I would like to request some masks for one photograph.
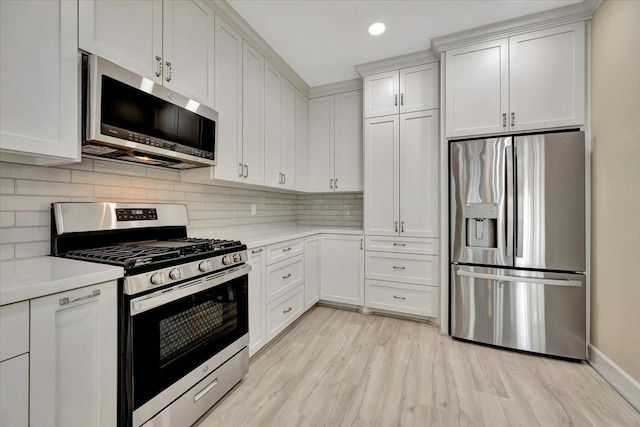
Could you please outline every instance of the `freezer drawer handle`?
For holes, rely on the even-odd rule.
[[[203,397],[210,391],[215,387],[218,385],[218,380],[216,377],[211,383],[198,393],[194,396],[194,403],[195,403]]]
[[[529,278],[512,276],[496,275],[481,273],[475,273],[464,271],[458,271],[455,273],[459,276],[500,281],[511,282],[517,282],[555,286],[582,287],[582,283],[580,281],[570,280],[547,279],[541,278]]]

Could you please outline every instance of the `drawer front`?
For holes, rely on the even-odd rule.
[[[366,280],[366,305],[367,307],[408,314],[431,317],[438,317],[439,289],[437,286],[426,286],[388,282],[373,280]]]
[[[266,267],[266,303],[268,304],[286,293],[295,287],[304,283],[304,255],[299,255],[295,257]]]
[[[439,246],[438,239],[420,238],[394,237],[368,236],[365,239],[365,249],[368,251],[375,251],[401,253],[421,254],[430,255],[438,255]]]
[[[424,285],[437,286],[438,282],[438,256],[373,252],[367,252],[365,255],[365,278],[371,279],[407,283],[419,285]]]
[[[18,302],[0,307],[0,362],[29,351],[29,301]]]
[[[274,338],[302,314],[304,306],[304,290],[302,285],[293,290],[267,306],[267,342]]]
[[[303,239],[296,239],[269,245],[267,246],[266,261],[266,265],[268,265],[287,259],[291,258],[304,252]]]
[[[4,427],[28,427],[29,421],[29,354],[22,355],[0,363],[0,424]]]

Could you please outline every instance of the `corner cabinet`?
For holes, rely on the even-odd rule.
[[[320,300],[330,302],[359,306],[364,306],[364,242],[362,236],[356,235],[322,234],[320,243],[321,253],[321,267]]]
[[[0,1],[0,61],[2,65],[0,76],[0,149],[2,160],[40,165],[49,165],[80,161],[80,116],[79,89],[80,85],[78,43],[78,4],[71,1]]]
[[[31,300],[30,347],[30,426],[101,426],[108,427],[117,425],[117,286],[115,282],[107,282],[98,285],[90,286]]]
[[[584,125],[585,119],[585,85],[586,65],[585,22],[570,24],[449,50],[445,53],[446,85],[445,101],[446,107],[446,137],[451,138]]]

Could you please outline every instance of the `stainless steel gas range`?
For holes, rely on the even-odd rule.
[[[188,217],[186,206],[173,204],[113,203],[53,203],[52,208],[52,255],[122,266],[125,270],[125,277],[119,280],[119,395],[118,399],[119,423],[120,427],[188,426],[194,423],[240,380],[248,371],[248,271],[246,246],[238,241],[187,238]]]

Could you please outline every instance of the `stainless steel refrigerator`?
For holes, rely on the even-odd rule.
[[[525,136],[512,136],[450,143],[450,196],[451,330],[454,337],[515,349],[575,359],[586,359],[586,286],[584,273],[586,269],[585,232],[585,148],[583,132],[563,132]]]

